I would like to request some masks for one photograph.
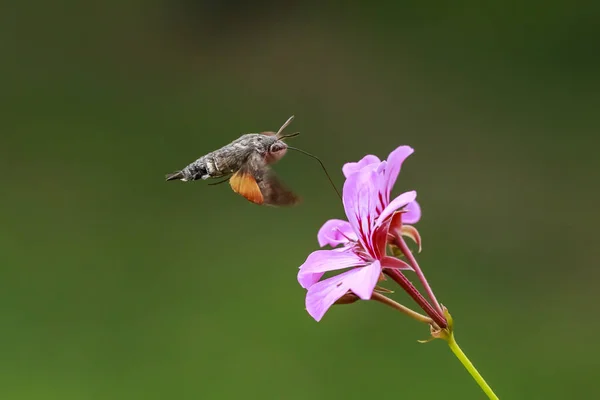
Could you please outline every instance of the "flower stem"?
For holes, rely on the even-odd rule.
[[[448,344],[450,348],[454,354],[459,360],[477,383],[488,397],[489,399],[498,400],[498,396],[494,392],[464,353],[458,345],[455,339],[453,334],[450,334],[447,340]]]
[[[437,299],[434,294],[432,289],[424,275],[418,263],[402,237],[402,235],[397,235],[397,242],[398,246],[402,252],[406,257],[410,264],[413,268],[418,278],[421,282],[438,313],[442,316],[445,315]]]
[[[426,314],[430,316],[433,321],[442,329],[447,327],[447,322],[443,316],[445,314],[440,314],[433,308],[409,280],[399,271],[395,269],[384,269],[384,273],[389,276],[404,289],[423,310]]]
[[[391,307],[412,318],[418,321],[423,323],[430,324],[433,322],[431,318],[416,312],[409,308],[403,305],[398,303],[391,299],[377,292],[373,292],[371,300],[375,300],[380,302]]]

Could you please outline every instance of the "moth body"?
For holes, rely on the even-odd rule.
[[[299,198],[282,185],[268,166],[278,161],[285,155],[288,146],[282,139],[297,135],[280,136],[281,131],[293,120],[292,116],[280,129],[277,133],[273,132],[253,133],[245,134],[228,144],[199,158],[179,171],[167,175],[166,181],[174,180],[189,181],[228,177],[232,189],[252,202],[259,204],[282,205],[292,205],[298,202]]]
[[[182,169],[182,170],[168,176],[166,180],[171,180],[178,179],[183,181],[204,180],[211,178],[220,178],[234,173],[247,163],[251,155],[261,159],[267,164],[271,164],[282,158],[287,149],[287,145],[267,131],[266,133],[255,133],[242,135],[242,136],[229,144],[222,147],[199,158]]]

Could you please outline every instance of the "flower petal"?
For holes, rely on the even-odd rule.
[[[328,245],[335,247],[341,244],[345,244],[357,240],[357,236],[349,222],[338,219],[330,219],[321,228],[318,233],[318,242],[321,247]]]
[[[326,312],[334,303],[348,292],[348,286],[343,284],[344,280],[348,277],[359,272],[359,269],[354,269],[316,283],[309,288],[306,296],[305,305],[308,312],[318,323]]]
[[[371,232],[370,241],[373,252],[372,256],[376,259],[382,259],[386,254],[386,249],[389,237],[389,233],[391,218],[389,218],[380,225],[375,227]]]
[[[380,162],[380,160],[377,156],[373,155],[365,155],[360,161],[356,162],[350,162],[345,164],[342,169],[345,177],[348,178],[352,173],[359,171],[363,167],[367,165]]]
[[[390,197],[391,191],[395,183],[400,172],[401,167],[404,160],[414,152],[414,149],[409,146],[401,146],[396,149],[390,153],[387,159],[387,166],[385,171],[386,191],[385,189],[386,198],[389,199]]]
[[[364,167],[359,171],[349,176],[344,183],[343,192],[343,203],[348,220],[364,248],[371,252],[370,238],[376,216],[376,211],[379,200],[379,187],[381,180],[380,167],[383,167],[383,162],[378,164],[370,164]]]
[[[401,228],[400,234],[407,237],[411,238],[418,246],[418,253],[420,253],[422,249],[422,244],[420,235],[418,231],[414,226],[410,225],[403,225]]]
[[[416,191],[410,191],[401,194],[392,201],[389,204],[382,212],[379,216],[377,220],[376,225],[380,225],[397,210],[405,206],[416,199]],[[401,220],[404,222],[404,215]]]
[[[359,297],[364,300],[370,299],[381,272],[380,262],[376,261],[372,264],[361,268],[356,268],[333,277],[319,282],[311,286],[308,290],[306,297],[305,303],[307,311],[316,321],[320,321],[324,314],[333,304],[350,290]]]
[[[349,248],[342,250],[317,250],[310,254],[304,263],[300,266],[300,270],[297,277],[301,286],[306,289],[310,287],[321,279],[322,275],[326,272],[336,270],[352,267],[366,265],[365,261],[357,255]]]
[[[381,270],[382,270],[380,262],[377,260],[371,264],[357,269],[359,271],[347,278],[344,282],[348,285],[350,290],[363,300],[367,300],[371,298],[375,286],[381,274]]]
[[[382,268],[386,268],[402,270],[409,270],[414,271],[414,269],[407,263],[397,258],[386,256],[381,260]]]
[[[413,202],[408,203],[405,208],[405,212],[402,216],[402,222],[405,224],[415,224],[420,220],[421,216],[421,210],[420,205],[415,201],[411,201]]]

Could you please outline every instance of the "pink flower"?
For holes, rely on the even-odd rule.
[[[386,255],[389,225],[395,212],[400,209],[409,205],[413,220],[419,220],[420,210],[415,201],[416,191],[405,192],[389,202],[389,195],[405,158],[414,151],[408,146],[402,146],[391,153],[388,161],[380,161],[374,156],[367,156],[357,163],[349,163],[344,166],[344,173],[347,177],[343,190],[343,204],[348,221],[338,220],[329,220],[321,229],[318,236],[320,245],[343,246],[332,250],[318,250],[310,254],[298,272],[298,280],[302,287],[308,289],[306,297],[306,308],[310,315],[318,322],[333,304],[349,292],[361,299],[369,300],[384,269],[413,269],[403,261]],[[348,269],[348,270],[336,276],[320,281],[325,272]]]
[[[390,194],[399,174],[402,164],[407,157],[411,155],[414,151],[410,146],[401,146],[390,153],[387,160],[382,162],[376,155],[367,155],[357,162],[346,163],[343,167],[343,172],[346,178],[359,171],[363,168],[370,165],[380,165],[379,171],[381,184],[376,197],[377,205],[375,209],[375,215],[378,216],[390,203]],[[346,244],[357,239],[349,222],[337,219],[333,219],[326,222],[319,231],[318,236],[318,242],[321,247],[328,245],[335,247],[341,244]],[[411,201],[404,209],[405,212],[402,217],[402,224],[415,224],[420,220],[421,214],[421,210],[419,204],[415,201]]]

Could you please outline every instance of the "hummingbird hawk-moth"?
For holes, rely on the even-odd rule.
[[[284,156],[289,146],[282,140],[295,136],[300,133],[282,135],[282,132],[292,121],[295,116],[291,116],[276,133],[272,132],[253,133],[245,134],[228,144],[199,158],[181,170],[165,176],[167,181],[176,180],[186,181],[203,180],[226,177],[233,191],[241,195],[251,202],[259,205],[290,206],[298,203],[301,199],[287,188],[277,177],[270,167]]]

